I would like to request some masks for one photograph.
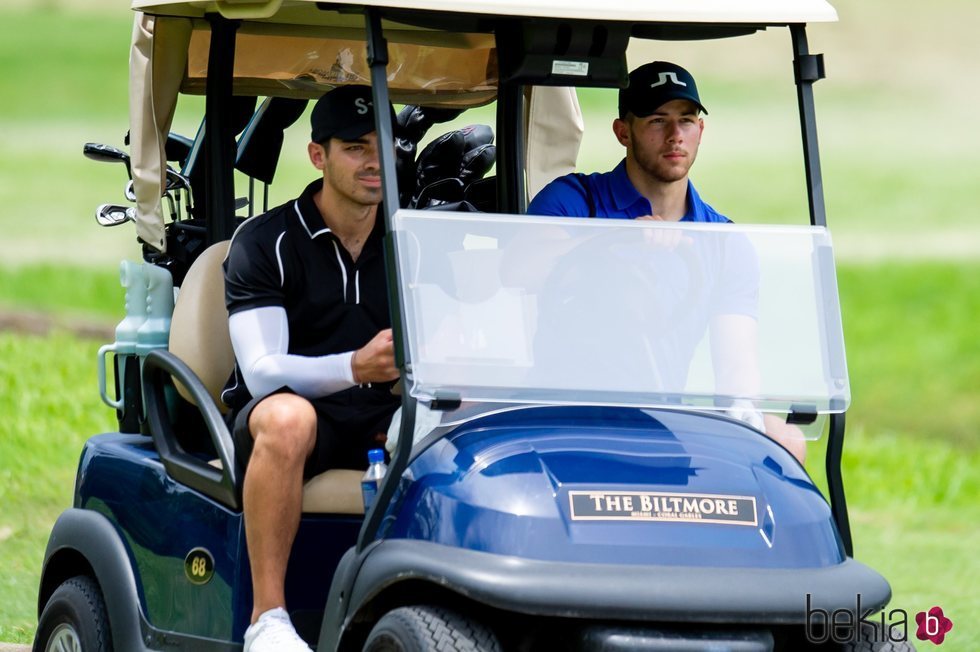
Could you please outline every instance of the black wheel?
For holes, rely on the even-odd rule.
[[[501,647],[494,633],[484,626],[448,609],[434,606],[412,606],[394,609],[383,616],[373,628],[364,647],[364,652],[499,652]]]
[[[869,626],[861,626],[859,640],[843,644],[840,649],[844,652],[915,652],[915,647],[909,640],[899,640],[904,633],[895,626],[890,631],[889,636],[883,636],[879,626],[873,623]]]
[[[106,607],[97,583],[89,577],[77,576],[63,582],[53,593],[45,605],[40,618],[33,648],[34,652],[112,652],[111,635]]]

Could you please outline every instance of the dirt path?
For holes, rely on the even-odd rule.
[[[76,318],[68,316],[54,316],[44,312],[4,308],[0,308],[0,332],[9,331],[24,334],[44,336],[54,331],[67,331],[81,338],[100,340],[108,342],[114,339],[114,324],[106,322],[93,320],[89,318]],[[0,652],[5,652],[1,647]]]

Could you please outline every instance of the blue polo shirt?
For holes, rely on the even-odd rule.
[[[636,379],[640,387],[649,376],[648,359],[652,356],[664,387],[675,389],[686,386],[690,362],[713,317],[734,314],[757,318],[760,276],[757,255],[744,233],[723,231],[701,233],[686,256],[673,251],[664,251],[655,256],[640,243],[631,258],[622,247],[614,257],[608,250],[596,263],[608,270],[611,265],[621,266],[624,275],[664,280],[652,287],[658,293],[647,302],[661,310],[673,306],[673,313],[656,336],[637,343],[636,350],[648,350],[649,357],[639,356],[631,360],[604,361],[598,348],[583,347],[565,340],[562,332],[539,333],[535,354],[551,364],[570,364],[568,374],[615,363],[620,373]],[[611,172],[586,175],[570,174],[552,181],[533,200],[526,211],[529,215],[574,217],[594,216],[605,218],[633,219],[652,214],[650,202],[639,193],[628,178],[624,160]],[[703,202],[689,180],[685,215],[681,221],[695,222],[730,223],[729,219]],[[574,309],[566,294],[556,293],[559,301],[550,301],[547,292],[540,309],[544,313],[550,311],[550,324],[578,318],[562,312]],[[603,301],[621,302],[623,297],[611,291],[586,299],[593,310],[603,312]],[[644,337],[622,324],[609,323],[607,336],[623,339]],[[579,269],[579,273],[588,274],[588,269]]]
[[[527,213],[532,215],[553,216],[590,216],[589,196],[594,204],[596,217],[609,218],[632,219],[653,214],[650,202],[635,189],[627,174],[624,159],[610,172],[585,175],[570,174],[555,179],[537,194],[529,205]],[[692,183],[688,180],[687,201],[687,210],[681,221],[727,223],[732,221],[701,200]]]

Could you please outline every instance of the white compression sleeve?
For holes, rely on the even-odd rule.
[[[237,312],[229,317],[229,327],[232,344],[238,364],[250,393],[257,397],[266,395],[286,385],[298,394],[307,398],[316,398],[349,388],[355,385],[351,363],[354,351],[315,357],[288,354],[289,335],[286,311],[280,307],[264,307]]]

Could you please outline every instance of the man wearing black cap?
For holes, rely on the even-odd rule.
[[[378,210],[382,195],[377,140],[370,87],[345,85],[326,94],[313,106],[309,159],[323,177],[310,184],[298,198],[245,222],[233,237],[225,264],[226,300],[237,367],[221,398],[231,409],[237,454],[246,471],[243,490],[244,518],[253,585],[252,624],[245,633],[245,652],[310,650],[296,632],[285,609],[284,584],[287,562],[300,521],[303,481],[329,468],[366,468],[367,450],[381,445],[390,420],[400,401],[389,391],[397,378],[388,310],[382,243],[385,227]]]
[[[626,149],[625,159],[608,173],[570,174],[550,182],[530,203],[527,213],[534,215],[725,223],[732,222],[702,200],[687,176],[698,152],[704,125],[701,114],[708,114],[699,97],[695,80],[689,72],[676,64],[659,61],[643,65],[630,73],[628,87],[619,92],[619,116],[612,124],[617,139]],[[756,312],[758,273],[755,255],[741,237],[729,240],[727,254],[714,256],[721,267],[715,274],[727,299],[726,315],[704,315],[703,323],[685,330],[683,350],[692,348],[699,341],[708,322],[723,336],[712,340],[722,368],[735,370],[736,383],[757,374],[756,364],[751,355],[756,345]],[[747,401],[739,401],[729,411],[730,415],[745,421],[783,445],[801,461],[805,458],[805,442],[799,429],[772,415],[763,415]],[[663,234],[667,239],[680,237],[679,231]],[[555,248],[566,248],[573,244],[567,241]],[[700,252],[707,258],[711,252]],[[535,255],[541,257],[540,246]]]
[[[668,62],[651,62],[631,72],[628,87],[619,93],[619,117],[613,121],[613,129],[618,141],[626,148],[626,158],[611,172],[587,175],[575,174],[560,177],[544,188],[530,203],[528,214],[549,215],[706,222],[726,222],[730,221],[701,200],[688,178],[688,173],[696,158],[704,126],[700,114],[707,112],[700,100],[694,78],[684,68]]]

